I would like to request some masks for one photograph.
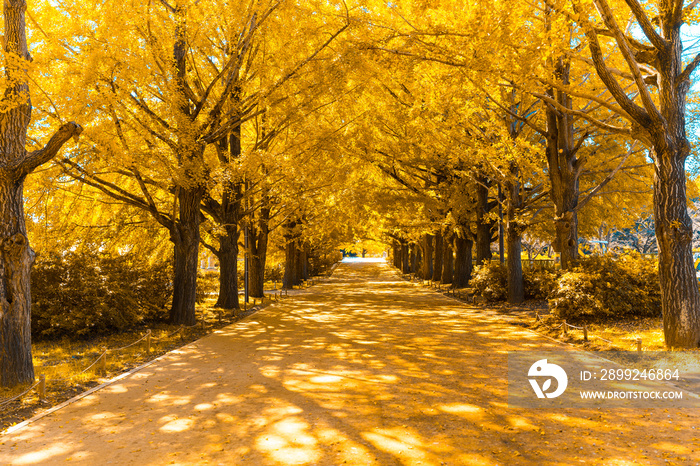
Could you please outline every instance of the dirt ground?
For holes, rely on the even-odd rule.
[[[501,315],[476,309],[399,278],[383,263],[342,264],[332,278],[231,326],[160,358],[154,363],[62,409],[0,437],[0,464],[23,465],[74,464],[101,464],[342,465],[441,465],[700,464],[700,411],[685,409],[517,409],[507,405],[507,351],[562,348],[561,344],[504,321]]]

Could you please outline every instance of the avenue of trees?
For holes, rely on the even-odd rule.
[[[489,261],[499,240],[507,269],[508,302],[519,303],[525,298],[521,257],[551,247],[565,270],[576,265],[583,237],[657,254],[666,346],[684,349],[700,345],[700,296],[693,261],[694,223],[688,208],[697,191],[692,177],[695,113],[694,70],[700,62],[694,29],[699,21],[697,0],[544,0],[528,3],[487,0],[475,2],[380,2],[276,0],[176,0],[73,2],[5,0],[0,113],[0,386],[32,382],[29,273],[36,254],[87,249],[116,256],[131,253],[171,266],[173,295],[168,320],[175,324],[194,325],[199,256],[205,251],[215,256],[220,268],[217,306],[234,312],[239,307],[238,260],[244,251],[250,259],[250,295],[261,297],[268,259],[273,252],[284,257],[284,287],[296,286],[309,274],[309,260],[337,249],[362,249],[364,244],[386,244],[396,268],[456,287],[468,287],[474,265]]]

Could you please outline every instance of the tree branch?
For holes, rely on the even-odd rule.
[[[659,50],[664,50],[667,45],[667,41],[657,33],[648,17],[647,16],[642,6],[635,0],[625,0],[625,1],[641,27],[645,35],[654,46]],[[606,2],[605,7],[609,8]],[[607,25],[607,20],[603,18],[606,23]],[[598,1],[595,2],[598,6]],[[599,5],[599,12],[601,9]],[[601,11],[601,17],[603,14]]]
[[[681,74],[676,78],[676,86],[680,85],[689,80],[690,76],[694,71],[700,63],[700,54],[698,54],[685,68]]]
[[[656,121],[664,120],[656,107],[642,76],[637,63],[631,51],[624,35],[617,24],[612,11],[606,0],[594,0],[599,12],[605,23],[612,31],[621,53],[634,77],[634,80],[640,92],[640,96],[645,109],[649,117]],[[625,0],[630,6],[630,7],[640,23],[648,22],[648,19],[638,3],[634,0]],[[658,48],[663,51],[666,47],[666,41],[656,34],[652,26],[651,31],[654,36],[648,38]],[[608,70],[603,60],[602,62],[595,62],[597,71],[600,64]],[[632,5],[635,5],[641,10],[636,13]],[[649,32],[645,30],[645,34],[649,35]],[[618,103],[622,104],[618,99]]]
[[[42,149],[36,150],[29,153],[20,164],[18,168],[20,172],[24,175],[31,173],[36,168],[54,158],[62,147],[71,137],[76,139],[82,133],[83,129],[80,125],[74,122],[70,122],[61,126]]]

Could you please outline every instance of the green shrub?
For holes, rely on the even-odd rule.
[[[544,269],[525,269],[523,272],[525,295],[526,299],[546,300],[550,298],[556,289],[559,276],[558,273]]]
[[[638,254],[630,254],[617,257],[609,256],[594,256],[582,259],[573,270],[562,273],[557,286],[549,301],[553,315],[572,321],[627,316],[655,316],[660,314],[660,292],[658,282],[658,269],[656,258],[646,258]]]
[[[167,313],[167,307],[172,295],[170,271],[165,264],[150,265],[130,255],[110,257],[96,252],[68,252],[62,255],[39,256],[31,272],[32,310],[32,333],[34,337],[55,337],[68,334],[80,336],[124,329],[145,321],[163,319]]]
[[[499,262],[495,261],[491,261],[479,266],[475,266],[469,285],[477,295],[484,297],[487,301],[498,301],[507,299],[507,271],[505,266]]]

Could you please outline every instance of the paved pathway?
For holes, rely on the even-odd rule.
[[[39,465],[74,463],[95,465],[108,464],[338,465],[342,464],[377,465],[658,464],[695,464],[700,461],[700,415],[690,410],[536,410],[508,408],[506,401],[506,352],[513,349],[558,348],[556,343],[504,322],[496,317],[399,279],[383,264],[342,264],[329,282],[316,286],[166,356],[150,366],[13,433],[0,437],[0,464]]]

